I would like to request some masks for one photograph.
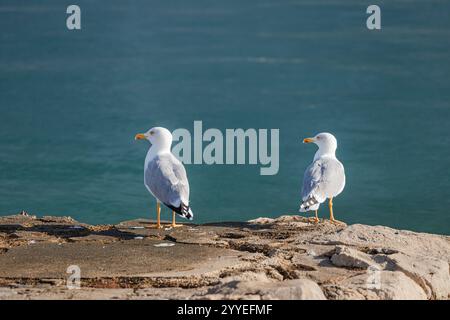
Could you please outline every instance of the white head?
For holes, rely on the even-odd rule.
[[[334,156],[337,148],[337,141],[335,137],[331,134],[329,133],[320,133],[315,136],[311,138],[306,138],[302,141],[305,143],[315,143],[319,148],[319,149],[316,153],[316,158],[323,155],[329,155]]]
[[[154,148],[160,151],[170,151],[171,146],[173,138],[171,133],[168,129],[161,127],[154,127],[149,130],[145,133],[140,133],[135,136],[135,140],[147,140],[151,143]]]

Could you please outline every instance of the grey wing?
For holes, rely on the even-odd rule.
[[[189,202],[189,186],[186,172],[182,163],[170,154],[166,155],[158,156],[151,161],[149,163],[145,171],[144,181],[146,185],[158,200],[168,206],[178,208],[183,204],[188,206]]]
[[[304,174],[302,192],[302,199],[304,202],[313,197],[314,201],[315,202],[310,204],[311,206],[315,203],[322,202],[318,199],[316,194],[319,190],[319,184],[322,178],[322,170],[321,165],[318,161],[314,161],[311,165],[307,167]]]

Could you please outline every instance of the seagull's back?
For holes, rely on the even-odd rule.
[[[181,162],[172,154],[168,152],[167,153],[159,154],[154,157],[146,163],[144,171],[144,182],[149,191],[161,202],[176,212],[180,215],[189,219],[192,219],[192,212],[189,207],[189,185],[185,168]]]

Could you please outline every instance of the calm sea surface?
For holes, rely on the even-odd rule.
[[[91,223],[111,223],[139,217],[154,217],[154,202],[143,185],[143,163],[148,144],[133,141],[134,134],[155,126],[193,129],[193,120],[202,120],[204,128],[280,128],[280,170],[276,176],[259,176],[259,166],[241,165],[186,165],[191,187],[191,202],[197,222],[250,219],[261,216],[273,217],[297,211],[303,171],[312,159],[316,147],[301,144],[301,138],[323,131],[333,132],[339,140],[338,156],[346,167],[347,185],[343,193],[334,201],[336,218],[352,223],[378,224],[421,231],[450,234],[450,1],[377,1],[382,9],[382,30],[373,32],[365,29],[366,9],[371,2],[358,0],[252,1],[233,0],[209,1],[98,1],[76,0],[82,11],[82,31],[67,31],[65,23],[67,2],[56,0],[37,1],[1,0],[0,9],[0,214],[5,215],[23,210],[40,215],[67,215]],[[322,206],[319,215],[328,217],[327,207]],[[169,217],[169,210],[164,210],[163,217]]]

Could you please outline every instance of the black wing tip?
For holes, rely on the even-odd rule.
[[[165,204],[167,206],[177,213],[180,216],[189,220],[193,220],[193,215],[192,211],[189,206],[186,205],[182,203],[179,207],[175,207],[170,205]]]
[[[301,203],[299,211],[300,210],[310,211],[310,207],[311,207],[319,203],[315,197],[313,196],[311,196],[309,197]]]
[[[182,216],[189,220],[193,220],[193,214],[189,206],[187,206],[183,204],[181,204],[181,212]]]

